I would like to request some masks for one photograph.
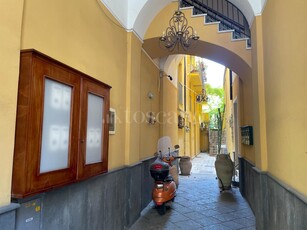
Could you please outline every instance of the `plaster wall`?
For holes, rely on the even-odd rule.
[[[127,84],[120,87],[126,86],[126,97],[121,99],[126,101],[126,120],[125,125],[126,129],[125,152],[125,164],[129,165],[130,164],[135,163],[139,161],[140,147],[139,140],[140,142],[140,125],[142,122],[142,111],[140,110],[141,102],[140,93],[141,81],[140,77],[141,55],[141,43],[137,37],[132,33],[128,33],[128,37],[127,42],[128,46],[127,51]]]
[[[178,143],[178,131],[177,120],[178,122],[177,113],[177,89],[166,77],[162,77],[164,78],[161,78],[161,89],[160,89],[162,93],[160,95],[160,113],[158,117],[158,119],[160,126],[160,136],[169,136],[173,145],[179,144]],[[180,147],[182,147],[180,144],[179,142]]]
[[[141,58],[141,85],[140,89],[141,107],[142,114],[140,136],[140,158],[144,159],[150,156],[153,156],[157,149],[157,143],[159,136],[160,128],[159,121],[157,118],[162,111],[160,111],[160,101],[159,80],[160,82],[159,69],[153,63],[149,57],[142,51]],[[149,124],[148,121],[149,116],[148,113],[153,112],[157,122],[154,124]],[[153,94],[153,98],[151,100],[148,96],[149,91]]]
[[[10,203],[10,194],[11,184],[12,166],[14,146],[17,99],[17,90],[19,70],[20,41],[21,31],[22,14],[24,1],[10,0],[5,0],[1,2],[0,15],[0,20],[1,24],[0,29],[0,83],[0,142],[1,149],[0,152],[0,167],[1,171],[0,176],[0,206],[7,205]]]
[[[306,177],[307,173],[307,144],[306,140],[307,132],[307,110],[305,100],[307,96],[307,78],[305,77],[306,69],[306,65],[307,47],[304,45],[307,32],[306,28],[301,26],[307,12],[307,1],[293,0],[290,8],[288,2],[273,0],[267,2],[262,16],[263,38],[263,50],[265,98],[267,137],[268,167],[268,172],[302,194],[307,195]],[[289,33],[289,28],[295,28],[295,32]]]
[[[240,117],[239,126],[254,126],[254,120],[253,113],[254,109],[253,100],[252,79],[252,77],[245,77],[239,76],[239,89],[238,93],[240,94],[240,100],[239,102],[241,106],[239,108]],[[247,145],[241,144],[240,153],[243,156],[250,161],[254,163],[255,161],[255,146],[253,145]],[[241,135],[240,132],[239,130],[239,135]]]
[[[241,143],[241,131],[240,127],[243,126],[249,125],[253,126],[254,123],[253,118],[253,108],[252,100],[253,96],[251,94],[252,92],[251,87],[252,89],[251,81],[247,81],[246,79],[242,80],[236,73],[232,72],[232,90],[233,98],[234,99],[230,100],[230,81],[229,79],[230,73],[228,68],[225,73],[225,84],[224,82],[226,109],[226,116],[225,114],[226,122],[225,126],[226,128],[226,133],[227,149],[229,153],[235,152],[235,130],[238,129],[238,152],[237,154],[251,162],[255,162],[255,145],[245,145]],[[238,127],[235,127],[234,116],[234,102],[236,102],[238,107]],[[233,117],[232,122],[233,129],[232,127],[231,129],[229,121],[232,113]]]
[[[231,120],[231,116],[233,117],[233,104],[233,100],[230,100],[230,71],[228,68],[225,70],[224,81],[224,88],[225,108],[225,118],[224,122],[225,122],[224,126],[226,130],[226,140],[227,152],[231,154],[230,156],[232,156],[232,154],[235,150],[234,135],[234,131],[232,127],[234,123],[233,121],[232,123],[230,122],[234,120],[233,119]]]
[[[80,1],[76,2],[70,1],[44,1],[34,0],[32,1],[13,1],[7,2],[0,15],[2,24],[0,28],[1,34],[6,36],[0,36],[1,55],[0,72],[1,79],[0,102],[1,107],[0,132],[1,157],[0,164],[1,170],[0,179],[1,183],[0,190],[0,206],[10,204],[11,180],[13,158],[18,81],[19,75],[19,61],[20,49],[35,49],[78,70],[112,86],[111,93],[111,107],[116,109],[116,134],[110,136],[109,145],[109,169],[119,168],[126,164],[132,164],[140,160],[140,125],[135,122],[126,126],[128,122],[127,115],[140,110],[141,105],[140,92],[141,85],[140,74],[143,68],[140,62],[145,61],[146,57],[141,57],[141,42],[134,33],[129,33],[125,30],[99,1]],[[143,147],[145,150],[142,157],[152,153],[152,149]],[[152,79],[145,77],[143,84],[151,84]],[[151,66],[149,72],[154,70]],[[129,149],[125,150],[126,145]]]
[[[240,61],[244,61],[246,66],[251,66],[251,51],[246,48],[246,44],[244,41],[240,41],[232,42],[232,35],[230,32],[218,33],[218,24],[204,24],[204,16],[192,16],[192,9],[187,9],[183,11],[185,15],[188,20],[188,24],[194,28],[197,32],[200,38],[198,45],[189,49],[189,55],[203,56],[199,54],[203,51],[199,50],[203,44],[209,43],[219,47],[223,47],[225,54],[225,56],[227,52],[234,52],[234,53]],[[154,58],[172,54],[167,51],[163,53],[163,49],[158,48],[159,43],[158,39],[162,34],[163,30],[169,26],[169,19],[173,16],[173,12],[177,9],[177,3],[171,3],[158,13],[149,26],[144,38],[144,46],[145,50],[154,48],[149,54]],[[178,53],[186,53],[185,51],[179,50]],[[209,48],[208,51],[207,55],[211,55],[210,54]],[[245,67],[242,64],[241,69]],[[221,64],[227,65],[227,63],[223,63]],[[231,60],[225,60],[226,62]]]
[[[148,27],[151,21],[156,14],[168,4],[172,2],[172,0],[157,0],[153,1],[147,0],[131,0],[124,3],[120,0],[101,0],[122,24],[128,29],[133,29],[142,39],[144,36],[144,34]],[[267,0],[249,0],[245,1],[235,0],[229,0],[234,4],[241,10],[247,19],[250,25],[252,24],[255,16],[260,15]]]
[[[26,49],[33,48],[47,55],[112,86],[110,98],[110,107],[116,109],[117,115],[116,134],[110,136],[109,149],[109,168],[112,169],[124,165],[124,146],[115,144],[125,139],[125,130],[127,106],[124,96],[129,89],[122,86],[127,85],[127,59],[128,55],[127,42],[127,34],[124,29],[114,25],[115,19],[110,20],[106,9],[96,1],[86,1],[84,0],[76,2],[70,0],[66,1],[48,1],[34,0],[25,2],[22,29],[21,49]],[[105,28],[100,30],[96,28]]]
[[[251,33],[253,38],[252,43],[253,48],[252,53],[252,60],[253,66],[252,71],[253,93],[253,101],[255,125],[254,126],[254,142],[256,155],[255,156],[255,164],[260,170],[267,171],[267,144],[266,121],[265,104],[264,77],[263,68],[264,64],[263,55],[263,44],[262,21],[262,17],[258,15],[255,19],[251,29]]]

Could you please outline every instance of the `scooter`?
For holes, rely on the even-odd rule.
[[[170,146],[170,137],[161,137],[158,142],[158,154],[157,158],[154,163],[151,164],[150,168],[150,172],[155,182],[152,191],[152,198],[156,206],[157,210],[160,215],[164,215],[166,213],[166,209],[170,207],[175,198],[176,194],[176,184],[173,178],[169,173],[170,167],[172,167],[172,162],[178,158],[179,145],[176,145],[174,150],[171,151]],[[165,151],[166,147],[168,149]]]

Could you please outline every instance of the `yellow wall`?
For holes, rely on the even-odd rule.
[[[237,155],[245,156],[243,150],[242,152],[241,135],[240,131],[241,133],[240,127],[242,123],[243,111],[243,103],[241,91],[242,84],[242,80],[240,79],[238,75],[236,75],[233,71],[233,93],[232,108],[233,108],[232,112],[234,113],[234,103],[237,103],[237,115],[238,125],[237,129],[238,135],[238,151]],[[235,135],[236,129],[235,131],[236,126],[233,131],[235,133],[232,135]]]
[[[254,126],[253,113],[254,110],[253,105],[253,101],[252,78],[250,77],[246,77],[242,79],[240,75],[238,78],[242,81],[239,81],[239,88],[240,100],[239,102],[241,106],[239,111],[241,116],[239,122],[239,126]],[[250,162],[255,163],[255,146],[253,145],[247,145],[241,144],[240,154],[250,161]]]
[[[170,82],[168,78],[164,77],[161,78],[160,93],[160,111],[158,119],[159,120],[160,128],[160,136],[169,136],[173,145],[179,144],[181,148],[182,147],[179,142],[178,139],[178,127],[177,104],[177,88]],[[182,151],[181,149],[180,152]]]
[[[201,104],[197,103],[196,102],[196,98],[197,94],[201,93],[202,88],[201,86],[202,84],[199,72],[194,72],[189,74],[188,73],[187,82],[188,87],[187,91],[188,99],[187,107],[187,111],[189,115],[190,121],[189,128],[190,126],[190,132],[188,133],[190,137],[190,156],[193,157],[198,154],[200,153],[200,122],[199,118],[202,111],[201,108]],[[193,58],[192,61],[194,61]]]
[[[186,155],[185,138],[185,129],[183,128],[178,128],[178,142],[180,146],[181,149],[180,152],[181,155]],[[178,82],[180,82],[183,87],[182,88],[182,96],[183,94],[184,95],[184,86],[185,85],[184,78],[184,63],[183,59],[182,59],[177,68],[178,70],[177,76]],[[182,104],[178,102],[178,105],[176,106],[178,110],[178,117],[179,115],[184,118],[185,118],[184,107],[184,96],[183,97],[182,102]]]
[[[123,154],[124,145],[117,145],[125,140],[125,130],[127,106],[125,99],[126,90],[123,86],[127,85],[127,57],[132,54],[128,54],[127,44],[128,38],[125,30],[114,25],[110,20],[103,12],[107,12],[106,9],[95,1],[88,1],[84,0],[75,2],[71,0],[65,1],[58,0],[54,1],[31,0],[25,2],[22,31],[21,49],[34,48],[101,81],[106,83],[112,86],[111,93],[111,107],[116,109],[117,115],[116,134],[110,136],[109,153],[109,168],[119,167],[123,165],[125,158]],[[130,53],[135,52],[130,49]]]
[[[226,137],[227,149],[228,153],[231,153],[231,157],[233,156],[232,152],[236,152],[235,139],[235,133],[237,128],[238,134],[238,152],[236,153],[237,157],[239,155],[243,157],[249,161],[254,164],[255,162],[255,145],[247,145],[241,144],[241,133],[240,126],[253,125],[254,124],[253,120],[251,104],[252,97],[249,93],[245,93],[251,88],[251,83],[244,78],[244,82],[236,73],[232,72],[232,80],[233,78],[232,87],[233,98],[234,99],[230,100],[230,70],[226,68],[224,79],[224,84],[226,109],[225,118]],[[238,123],[238,127],[235,126],[234,105],[235,101],[237,103],[238,117],[237,116]],[[231,120],[231,116],[232,114],[232,119],[231,126],[229,120]]]
[[[117,117],[116,124],[116,135],[110,135],[109,148],[109,169],[113,169],[137,162],[142,158],[152,155],[155,148],[151,142],[144,142],[141,133],[148,132],[156,144],[159,132],[157,125],[154,131],[146,129],[139,122],[140,114],[147,111],[148,102],[140,96],[144,93],[146,85],[155,86],[158,70],[141,50],[142,42],[132,33],[127,33],[110,14],[100,1],[91,1],[81,0],[76,2],[71,0],[61,1],[32,0],[26,1],[7,1],[1,11],[0,41],[1,51],[0,74],[1,78],[0,93],[0,103],[1,107],[0,120],[0,144],[1,148],[0,161],[0,206],[10,203],[12,164],[14,144],[18,81],[19,73],[19,61],[20,49],[35,49],[78,70],[112,86],[111,93],[111,102],[110,106],[116,110]],[[156,97],[153,110],[158,111],[160,98]],[[145,78],[141,78],[141,73],[147,74]],[[157,90],[154,86],[153,90]]]
[[[194,28],[197,32],[200,37],[199,43],[205,44],[212,44],[215,48],[219,47],[223,47],[230,51],[235,53],[240,59],[245,61],[249,67],[251,65],[251,51],[246,49],[246,42],[232,42],[232,33],[218,33],[218,24],[208,24],[204,25],[204,17],[192,17],[192,9],[187,9],[182,11],[188,20],[188,24]],[[178,6],[177,2],[171,3],[158,13],[150,25],[145,35],[145,43],[152,38],[156,38],[151,45],[155,45],[158,47],[158,39],[162,34],[163,30],[169,26],[169,20],[173,15]],[[197,45],[194,50],[192,46],[189,50],[189,55],[202,56],[201,53],[209,53],[216,57],[214,50],[211,46],[209,49],[203,50]],[[161,54],[161,49],[156,47],[153,53],[157,54]],[[227,60],[230,62],[233,60]],[[240,67],[243,68],[243,66]]]
[[[254,126],[254,142],[256,155],[255,156],[255,163],[258,168],[265,171],[267,170],[267,145],[266,126],[265,103],[264,83],[263,64],[263,46],[262,23],[262,16],[257,16],[254,20],[252,27],[251,26],[252,44],[253,49],[252,52],[252,62],[253,66],[252,70],[253,92],[253,101],[255,125]]]
[[[141,61],[141,86],[140,91],[142,118],[140,119],[141,123],[140,138],[140,158],[144,159],[153,155],[157,150],[157,140],[158,142],[160,128],[158,115],[163,112],[159,110],[160,108],[159,99],[160,101],[159,81],[160,79],[159,74],[159,70],[148,57],[144,52],[142,52]],[[151,111],[157,116],[155,125],[150,125],[147,121],[148,117],[147,113]],[[153,95],[153,99],[149,99],[148,94],[150,91]]]
[[[227,68],[225,72],[224,79],[224,92],[225,108],[225,112],[224,116],[225,120],[224,126],[226,130],[226,140],[227,152],[230,153],[232,158],[232,152],[236,151],[235,150],[235,143],[233,123],[233,118],[231,118],[231,116],[233,117],[233,102],[234,101],[230,100],[230,80],[229,78],[230,74],[230,70]]]
[[[11,0],[4,0],[1,2],[0,15],[0,51],[0,83],[0,147],[0,170],[1,168],[0,177],[0,206],[7,205],[10,201],[11,178],[12,172],[12,164],[14,144],[17,97],[17,89],[19,69],[19,63],[21,27],[23,5],[23,1]]]
[[[199,85],[201,85],[200,75],[198,72],[192,73],[193,67],[192,65],[195,65],[195,61],[194,57],[185,56],[178,65],[178,80],[183,86],[183,94],[185,98],[182,104],[178,104],[178,114],[185,118],[185,125],[190,129],[183,128],[181,129],[177,128],[178,135],[178,139],[181,150],[180,154],[183,155],[193,157],[199,153],[200,153],[200,124],[199,118],[201,111],[201,105],[196,104],[196,97],[197,91],[201,90],[201,86],[199,89]],[[184,77],[186,74],[186,83]],[[186,106],[183,105],[186,103]]]
[[[307,195],[306,174],[307,176],[307,143],[306,139],[307,133],[307,109],[305,100],[307,96],[306,60],[307,52],[306,42],[307,32],[303,22],[305,21],[307,5],[307,1],[297,0],[291,1],[291,8],[288,1],[269,0],[267,3],[262,16],[263,38],[263,50],[265,97],[265,102],[267,133],[268,172],[305,195]]]
[[[126,86],[126,93],[125,97],[126,103],[126,130],[125,153],[125,164],[130,165],[128,164],[134,163],[139,161],[140,153],[140,143],[139,145],[140,137],[140,129],[141,117],[142,111],[140,110],[141,102],[140,92],[141,90],[140,70],[141,62],[141,43],[136,36],[132,33],[128,33],[127,44],[128,44],[127,69],[127,78],[126,85],[121,85],[121,87]],[[124,100],[124,97],[121,98]]]

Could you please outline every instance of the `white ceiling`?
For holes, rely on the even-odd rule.
[[[171,2],[177,0],[113,0],[100,0],[127,30],[132,30],[143,40],[145,33],[151,22],[158,13],[162,9]],[[264,7],[267,0],[228,0],[239,8],[245,16],[250,26],[253,21],[255,16],[261,15]]]

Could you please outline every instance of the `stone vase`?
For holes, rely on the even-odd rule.
[[[191,160],[189,156],[182,156],[180,159],[179,165],[181,173],[181,175],[190,175],[192,166],[192,164]]]
[[[175,184],[176,182],[176,186],[178,189],[179,184],[179,180],[177,168],[174,164],[171,168],[170,166],[169,174],[173,177]]]
[[[231,185],[234,168],[233,163],[231,159],[229,154],[218,154],[216,157],[215,166],[217,177],[219,181],[219,186],[221,190],[226,190],[231,188]]]

